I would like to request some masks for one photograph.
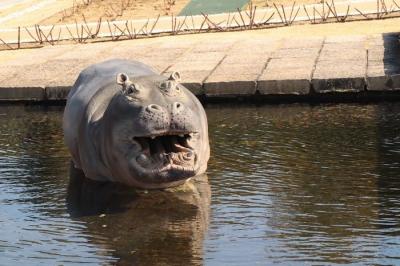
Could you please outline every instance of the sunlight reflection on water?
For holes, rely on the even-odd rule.
[[[61,127],[62,108],[0,106],[0,229],[0,264],[11,265],[25,263],[37,264],[88,263],[94,265],[120,263],[152,264],[156,263],[179,264],[239,265],[280,263],[321,264],[398,264],[400,260],[400,178],[400,104],[380,104],[376,105],[325,105],[245,106],[235,107],[212,105],[207,106],[212,152],[208,171],[209,185],[205,182],[196,183],[196,193],[183,194],[157,192],[139,196],[129,191],[112,186],[82,185],[80,180],[78,190],[72,193],[69,178],[69,155],[63,143]]]

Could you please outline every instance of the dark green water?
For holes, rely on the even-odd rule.
[[[395,265],[400,263],[400,104],[381,104],[377,105],[323,105],[317,106],[299,105],[248,107],[207,106],[212,152],[208,173],[209,184],[204,176],[193,183],[193,192],[136,192],[113,185],[96,184],[85,182],[73,175],[69,182],[69,155],[63,143],[61,126],[62,108],[51,108],[12,106],[0,106],[0,265],[71,265],[75,264],[166,265],[268,265],[272,264],[297,265],[324,264]]]

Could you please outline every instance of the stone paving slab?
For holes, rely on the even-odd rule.
[[[382,46],[375,46],[368,49],[368,60],[373,61],[386,61],[390,60],[397,61],[399,56],[398,53],[392,50],[388,49],[386,49]]]
[[[211,71],[212,70],[199,70],[201,71],[195,70],[190,71],[184,70],[186,71],[179,71],[181,75],[182,79],[182,84],[188,88],[190,90],[196,95],[204,95],[205,93],[203,86],[203,81],[207,78]]]
[[[273,51],[277,49],[281,44],[282,40],[276,39],[272,39],[265,37],[260,37],[256,39],[247,39],[239,41],[231,48],[230,52],[232,53],[236,52],[255,53],[259,53],[257,54],[263,53],[267,51]]]
[[[197,44],[191,49],[192,53],[196,53],[213,52],[224,52],[231,49],[238,41],[236,40],[230,40],[232,41],[226,40],[228,41],[220,41],[216,42],[204,41]]]
[[[312,78],[312,84],[315,92],[319,93],[332,92],[359,92],[365,90],[365,82],[366,64],[365,62],[351,61],[342,61],[336,64],[332,64],[335,62],[329,62],[329,64],[317,64],[314,74]]]
[[[301,48],[319,48],[321,47],[323,42],[324,42],[324,38],[320,37],[314,37],[312,38],[287,38],[283,40],[282,41],[281,47],[282,49]]]
[[[369,47],[376,46],[383,46],[383,45],[387,48],[398,48],[398,40],[399,34],[397,33],[388,33],[384,34],[376,34],[368,36],[367,41],[367,43]]]
[[[263,64],[253,65],[235,65],[223,64],[218,67],[207,79],[204,83],[205,94],[208,96],[240,95],[251,95],[255,93],[256,87],[256,80],[263,67]]]
[[[297,95],[308,94],[310,91],[310,82],[316,59],[323,45],[323,41],[322,37],[317,39],[307,39],[304,41],[299,41],[300,45],[299,48],[293,45],[289,46],[287,41],[284,41],[282,46],[272,56],[266,67],[257,80],[257,90],[260,94],[269,95],[269,94],[276,95],[282,94]]]
[[[310,69],[310,70],[314,67],[315,63],[316,57],[307,57],[303,58],[273,58],[268,62],[268,66],[267,70],[279,70],[279,72],[284,72],[291,69],[296,69],[303,68]]]
[[[345,49],[342,47],[338,47],[334,49],[323,49],[320,54],[318,60],[319,61],[326,61],[335,62],[343,60],[344,61],[364,61],[365,63],[366,57],[366,51],[364,48],[358,49],[353,48]],[[338,51],[342,49],[344,49],[340,52]]]
[[[160,72],[161,72],[167,68],[172,64],[171,59],[178,56],[187,50],[182,47],[176,48],[160,48],[160,43],[152,43],[149,45],[134,45],[130,42],[120,42],[115,47],[111,47],[110,51],[101,55],[101,59],[97,61],[102,61],[107,59],[116,58],[140,61],[151,66]],[[158,51],[162,50],[169,51],[161,53]]]
[[[78,48],[77,46],[65,45],[58,46],[49,46],[41,48],[32,49],[20,50],[14,60],[7,60],[6,65],[12,67],[17,68],[21,66],[36,64],[44,64],[50,59],[61,55],[67,52]],[[2,55],[3,51],[1,51],[0,56]],[[7,52],[9,51],[4,51]]]
[[[260,77],[257,83],[257,88],[260,94],[270,94],[275,95],[279,94],[294,95],[304,95],[310,93],[311,68],[293,68],[288,71],[265,71]]]
[[[165,74],[175,71],[181,71],[182,83],[198,96],[204,95],[210,97],[225,97],[261,94],[266,95],[305,95],[331,92],[338,93],[369,91],[389,91],[400,90],[400,42],[398,33],[366,36],[340,36],[320,38],[275,39],[262,36],[255,39],[232,38],[198,41],[190,39],[174,38],[138,40],[77,45],[62,45],[37,49],[0,52],[0,100],[23,100],[32,101],[65,99],[81,70],[94,63],[113,58],[120,58],[140,61],[150,65],[160,72]]]
[[[256,90],[256,81],[258,77],[262,72],[273,51],[277,48],[278,43],[259,40],[256,42],[243,42],[239,43],[231,49],[227,51],[227,54],[224,58],[204,82],[204,88],[206,96],[250,95],[254,94]],[[246,54],[241,54],[239,49],[246,49]]]
[[[212,51],[210,52],[199,52],[199,50],[192,50],[179,57],[176,61],[176,63],[171,66],[168,70],[169,72],[176,71],[180,72],[184,83],[188,86],[188,88],[198,95],[200,94],[204,94],[203,83],[211,73],[223,59],[225,55],[225,53],[221,51],[217,52]]]
[[[15,88],[22,87],[28,88],[33,87],[38,87],[43,88],[50,83],[50,77],[46,76],[44,72],[45,72],[46,68],[43,64],[35,64],[31,65],[20,66],[12,69],[16,72],[14,74],[1,82],[2,88],[6,88],[15,87]]]
[[[315,48],[299,48],[281,49],[277,50],[272,56],[272,58],[303,58],[316,57],[321,49],[318,47]]]
[[[13,68],[9,66],[1,66],[0,64],[0,85],[3,89],[5,87],[4,85],[6,81],[10,78],[11,78],[18,73],[18,69],[17,68]]]
[[[365,90],[367,66],[367,47],[366,49],[367,36],[338,36],[334,37],[329,37],[325,39],[324,44],[320,52],[317,60],[311,82],[314,92],[320,93],[333,92],[360,92]]]
[[[350,43],[348,44],[355,43],[364,43],[368,38],[368,36],[362,35],[344,35],[340,36],[340,35],[338,36],[330,36],[325,38],[325,43],[328,44],[332,43],[333,44],[343,44]]]

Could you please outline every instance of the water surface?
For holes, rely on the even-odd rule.
[[[69,155],[63,143],[61,125],[62,107],[46,107],[0,106],[0,265],[106,264],[137,265],[213,265],[326,264],[400,264],[400,104],[379,104],[374,105],[331,105],[233,106],[208,106],[206,110],[208,115],[212,152],[207,175],[209,184],[204,179],[194,184],[195,190],[191,191],[137,193],[114,185],[99,185],[76,178],[70,180]]]

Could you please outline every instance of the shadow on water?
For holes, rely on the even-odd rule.
[[[400,113],[400,105],[383,105],[379,107],[378,115],[379,113],[378,126],[379,130],[378,139],[378,157],[377,172],[379,173],[379,177],[377,181],[379,200],[379,217],[375,222],[376,226],[382,229],[382,232],[386,235],[396,237],[400,236],[400,150],[400,115],[394,115]],[[397,250],[393,250],[393,246],[400,243],[399,239],[396,241],[391,243],[387,243],[387,248],[388,256],[391,257],[400,259],[400,256]]]
[[[71,167],[67,198],[68,210],[72,217],[86,221],[88,233],[103,236],[106,241],[101,241],[100,245],[108,244],[114,255],[118,260],[118,265],[155,265],[159,264],[172,265],[202,265],[202,250],[203,240],[208,224],[210,197],[210,188],[207,175],[197,177],[180,187],[171,189],[155,191],[147,191],[137,190],[114,183],[92,181],[85,178],[81,171]]]

